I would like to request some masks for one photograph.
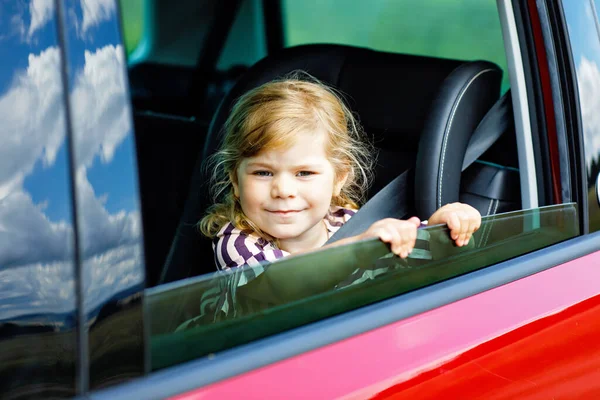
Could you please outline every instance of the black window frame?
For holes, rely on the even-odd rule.
[[[545,38],[554,44],[554,54],[557,67],[557,74],[552,76],[552,84],[560,89],[560,99],[555,99],[555,108],[559,107],[564,114],[563,122],[565,132],[567,136],[568,154],[572,200],[579,204],[579,222],[583,234],[589,234],[589,219],[587,191],[587,176],[585,162],[583,132],[583,124],[581,118],[576,72],[570,42],[568,36],[566,20],[562,6],[557,0],[546,0],[538,3],[538,13],[545,19],[549,20],[550,32],[545,32]]]

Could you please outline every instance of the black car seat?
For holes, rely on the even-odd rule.
[[[516,142],[510,90],[497,103],[503,102],[508,106],[498,115],[490,115],[499,110],[495,108],[485,117],[494,122],[487,128],[502,132],[500,138],[477,160],[462,173],[463,160],[472,134],[480,122],[469,115],[468,107],[472,107],[483,94],[477,91],[486,89],[480,86],[469,88],[478,75],[472,75],[471,71],[465,72],[469,63],[457,68],[442,85],[431,108],[420,140],[415,170],[414,185],[415,206],[417,215],[422,218],[427,218],[436,210],[446,204],[459,201],[472,205],[484,216],[514,210],[520,208],[520,183],[516,147]],[[484,74],[487,70],[481,70],[477,74]],[[461,88],[460,82],[465,83]],[[452,75],[465,75],[460,77]]]
[[[303,70],[341,91],[350,108],[356,112],[367,133],[372,136],[379,152],[374,181],[370,194],[375,193],[402,172],[414,166],[422,133],[426,130],[432,132],[441,128],[440,135],[447,131],[451,139],[445,141],[445,151],[451,153],[463,145],[485,113],[498,100],[502,73],[496,64],[483,61],[465,61],[381,52],[350,46],[320,44],[300,46],[284,49],[256,63],[243,75],[224,99],[212,120],[204,147],[199,153],[184,212],[162,273],[160,284],[215,270],[211,243],[198,232],[196,225],[211,200],[208,196],[208,176],[202,166],[203,161],[217,150],[221,140],[221,129],[235,100],[246,91],[295,70]],[[431,150],[439,156],[440,146],[433,146]]]

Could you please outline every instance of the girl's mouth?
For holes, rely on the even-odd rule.
[[[267,210],[271,213],[278,215],[286,216],[288,215],[292,215],[301,211],[302,210]]]

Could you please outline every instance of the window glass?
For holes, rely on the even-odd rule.
[[[589,227],[590,231],[600,231],[600,211],[597,182],[600,171],[600,115],[598,111],[600,107],[600,26],[599,19],[600,0],[585,0],[580,2],[562,1],[571,46],[573,61],[575,65],[583,131],[585,151],[585,161],[587,172]]]
[[[144,17],[145,9],[148,5],[148,3],[141,0],[119,0],[118,4],[120,8],[122,19],[122,27],[124,46],[127,56],[129,56],[136,50],[143,38],[144,26]]]
[[[395,296],[486,267],[574,237],[579,233],[576,204],[567,204],[484,217],[483,224],[467,248],[458,248],[450,241],[447,228],[438,226],[421,229],[418,247],[407,262],[391,255],[385,245],[376,239],[281,259],[274,263],[186,278],[202,271],[214,271],[214,255],[208,251],[198,263],[177,252],[177,244],[204,251],[199,234],[194,228],[203,210],[189,212],[180,190],[160,190],[162,180],[172,182],[182,178],[174,166],[181,160],[193,166],[202,146],[194,143],[189,152],[177,151],[177,161],[163,155],[171,143],[187,143],[181,140],[165,140],[165,132],[183,132],[182,126],[193,120],[169,119],[155,113],[151,118],[164,119],[164,130],[155,122],[137,125],[138,149],[149,143],[160,151],[140,154],[140,164],[160,166],[156,170],[144,169],[149,188],[143,197],[145,218],[153,222],[165,216],[185,217],[184,223],[177,225],[180,219],[156,227],[170,226],[171,230],[146,228],[148,254],[162,245],[165,257],[150,257],[147,266],[152,287],[144,290],[145,322],[149,328],[151,369],[156,370],[229,348]],[[414,1],[329,1],[322,2],[283,1],[283,17],[286,45],[326,42],[370,47],[379,50],[457,59],[487,59],[505,67],[503,43],[495,3],[470,0],[455,2],[433,0],[425,3]],[[262,24],[257,1],[246,1],[240,10],[245,19],[236,21],[229,31],[228,50],[222,54],[220,67],[228,68],[240,63],[251,63],[260,46],[249,50],[248,43],[259,39],[249,33]],[[500,202],[509,202],[511,211],[519,208],[511,189],[491,199],[473,192],[471,199],[484,201],[489,215],[497,213]],[[482,165],[518,174],[516,157],[490,157]],[[321,284],[323,271],[339,271],[336,283],[325,287]],[[190,196],[201,195],[204,189],[193,176]],[[506,153],[515,151],[514,137],[504,136]],[[215,8],[208,7],[203,12],[203,18],[210,19]],[[166,167],[156,161],[155,153],[167,161]],[[179,208],[171,206],[179,195],[182,199]],[[320,284],[319,288],[305,284],[310,280]],[[169,30],[169,21],[159,29]],[[198,138],[197,126],[190,130]],[[390,157],[402,158],[398,152]],[[384,110],[381,120],[388,116]]]
[[[450,241],[447,228],[443,226],[434,226],[421,229],[416,249],[407,261],[392,255],[385,244],[377,240],[369,240],[280,260],[264,267],[248,267],[233,273],[220,273],[182,281],[146,290],[146,305],[151,316],[150,339],[152,369],[156,370],[222,350],[344,312],[476,270],[575,237],[579,232],[576,205],[572,203],[486,217],[467,248],[458,248]],[[333,288],[316,292],[302,285],[309,276],[318,277],[319,270],[324,268],[346,272],[347,276]],[[244,278],[255,275],[259,276],[243,285]]]
[[[132,121],[125,67],[125,55],[120,36],[116,0],[81,4],[78,0],[61,1],[66,46],[65,50],[68,75],[68,99],[71,122],[75,178],[76,222],[80,266],[82,302],[81,314],[85,325],[81,338],[83,355],[89,361],[89,378],[84,380],[91,390],[144,374],[144,349],[141,296],[144,286],[144,264],[142,246],[142,234]]]
[[[58,18],[52,1],[15,2],[4,1],[0,3],[0,144],[0,391],[2,398],[54,398],[71,397],[77,394],[77,303],[74,255],[73,210],[64,96],[61,55],[57,33]]]
[[[285,41],[286,47],[308,43],[330,43],[354,45],[384,51],[454,59],[469,60],[481,59],[496,62],[505,72],[503,79],[503,88],[507,89],[509,85],[506,60],[499,18],[495,1],[469,0],[456,1],[438,0],[429,1],[415,0],[336,0],[310,1],[310,7],[306,1],[282,0],[282,6]]]
[[[235,66],[249,66],[266,56],[266,43],[264,21],[264,13],[262,7],[262,1],[258,0],[244,0],[241,4],[217,63],[217,70],[226,70]]]
[[[155,1],[125,0],[120,2],[120,8],[123,12],[122,23],[128,59],[129,63],[147,62],[192,67],[196,65],[201,52],[205,47],[211,45],[206,40],[211,30],[224,21],[220,20],[221,15],[217,13],[223,11],[227,7],[219,7],[219,2],[215,0],[207,0],[179,1],[177,4],[165,1]]]

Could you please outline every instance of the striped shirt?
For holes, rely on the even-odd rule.
[[[266,262],[271,262],[291,254],[278,248],[274,242],[268,241],[258,235],[250,230],[243,231],[234,227],[233,223],[229,223],[220,230],[213,243],[213,247],[215,258],[215,263],[220,270],[225,270],[246,265],[250,266],[257,265]],[[332,207],[324,218],[325,225],[327,229],[329,238],[334,233],[347,221],[355,214],[356,210],[348,209],[340,207]]]

